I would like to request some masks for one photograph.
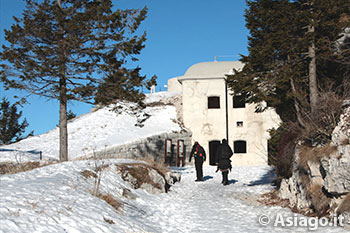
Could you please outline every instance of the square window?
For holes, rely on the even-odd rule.
[[[233,97],[233,108],[245,108],[245,95],[236,95],[234,96]]]
[[[237,121],[236,124],[237,127],[243,127],[243,121]]]
[[[208,97],[208,109],[215,109],[220,108],[220,97],[216,96],[211,96],[213,97]]]
[[[236,140],[238,141],[234,141],[234,153],[247,153],[247,145],[246,141],[242,140]]]

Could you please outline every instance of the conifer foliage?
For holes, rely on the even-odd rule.
[[[246,25],[250,32],[248,39],[249,43],[249,52],[248,56],[242,56],[241,61],[246,64],[243,70],[228,78],[228,84],[236,93],[243,92],[247,97],[249,102],[259,103],[264,100],[277,111],[283,121],[298,121],[302,126],[301,108],[308,110],[311,114],[316,114],[317,107],[321,105],[319,91],[331,81],[334,89],[340,86],[344,80],[349,78],[349,41],[342,41],[341,46],[338,41],[350,25],[350,2],[345,0],[247,0],[248,8],[245,13]]]
[[[23,134],[28,125],[28,124],[25,118],[22,122],[20,122],[20,118],[22,117],[22,111],[18,112],[17,107],[15,104],[11,105],[9,101],[5,98],[3,98],[1,103],[0,101],[0,145],[5,144],[9,144],[20,140],[23,139]]]
[[[114,92],[121,94],[112,96],[118,98],[129,96],[142,98],[142,94],[138,90],[146,77],[138,75],[140,68],[130,68],[130,63],[137,60],[137,56],[144,47],[146,37],[145,32],[139,34],[138,30],[140,23],[146,18],[147,8],[141,9],[113,10],[112,0],[63,0],[59,1],[53,0],[26,0],[26,7],[21,18],[14,17],[16,22],[9,30],[5,30],[6,39],[10,45],[2,47],[0,57],[3,62],[1,66],[1,78],[6,88],[15,88],[25,90],[31,93],[53,99],[57,99],[60,104],[60,116],[59,120],[60,136],[60,161],[68,161],[67,122],[67,102],[71,100],[82,101],[93,104],[97,88],[106,80],[110,80],[115,86]],[[103,93],[101,86],[98,93]]]
[[[242,71],[228,77],[228,84],[236,94],[241,92],[246,97],[248,102],[257,104],[257,111],[262,111],[267,107],[274,107],[281,118],[283,124],[276,130],[269,131],[272,137],[269,144],[269,161],[277,167],[277,175],[287,177],[291,174],[288,168],[292,167],[293,157],[297,142],[301,142],[309,146],[324,144],[331,140],[332,132],[339,119],[343,99],[349,98],[350,62],[350,0],[247,0],[247,9],[245,13],[246,25],[250,32],[247,56],[242,56],[241,60],[245,65]],[[268,105],[262,105],[264,100]]]

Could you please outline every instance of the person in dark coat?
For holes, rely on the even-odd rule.
[[[189,161],[190,163],[193,156],[195,161],[196,174],[197,178],[195,181],[203,181],[203,172],[202,165],[203,167],[203,162],[206,161],[206,154],[204,148],[197,142],[196,141],[192,148],[189,159]]]
[[[224,185],[228,185],[228,176],[229,170],[233,169],[232,168],[231,161],[230,159],[233,154],[231,147],[228,144],[226,139],[223,139],[221,144],[220,145],[217,150],[216,157],[216,163],[218,167],[218,168],[222,173],[222,184]]]

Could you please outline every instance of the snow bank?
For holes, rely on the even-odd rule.
[[[119,104],[123,110],[118,114],[112,109],[116,106],[114,104],[83,115],[68,123],[68,138],[69,160],[76,158],[82,157],[95,151],[101,151],[110,147],[128,143],[151,136],[181,130],[180,126],[174,121],[176,118],[176,110],[174,106],[168,105],[149,107],[145,108],[141,113],[135,115],[131,110],[135,105],[128,103]],[[39,160],[40,150],[44,159],[59,159],[59,129],[55,128],[47,133],[41,135],[30,137],[17,143],[0,147],[0,162],[24,162],[26,161]],[[165,98],[169,98],[175,94],[163,92],[149,95],[146,98],[146,103],[158,102]],[[143,127],[135,126],[140,118],[145,116],[149,118],[143,123]]]

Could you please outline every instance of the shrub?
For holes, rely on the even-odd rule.
[[[101,194],[97,197],[99,197],[103,200],[105,201],[110,205],[116,210],[120,210],[119,209],[121,206],[120,202],[115,199],[112,194],[108,193],[109,194]]]
[[[269,160],[272,166],[275,167],[277,178],[289,178],[292,174],[292,170],[295,150],[299,132],[295,128],[291,127],[291,123],[284,123],[276,130],[270,131],[271,138],[269,144]]]

